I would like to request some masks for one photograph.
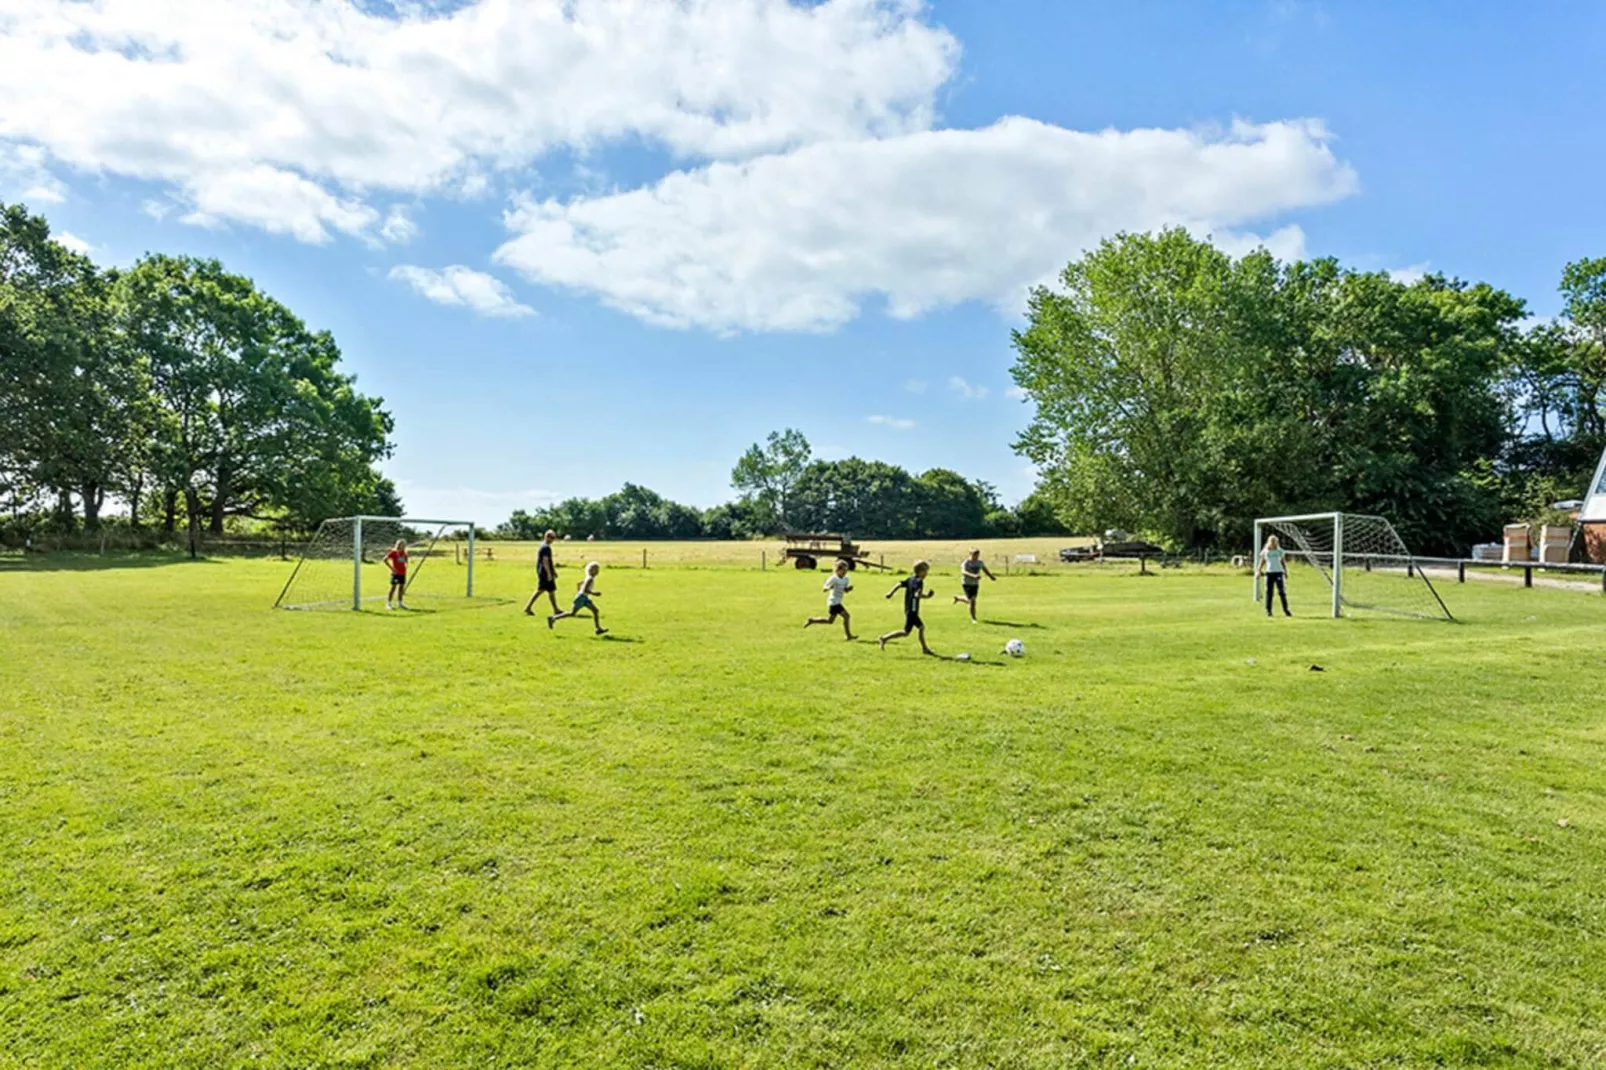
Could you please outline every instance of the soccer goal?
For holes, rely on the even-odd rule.
[[[1340,512],[1256,519],[1254,526],[1254,596],[1258,604],[1264,594],[1257,560],[1268,536],[1277,535],[1289,569],[1290,592],[1307,589],[1300,573],[1321,581],[1319,587],[1330,600],[1332,617],[1342,616],[1346,610],[1366,610],[1433,619],[1454,620],[1432,583],[1387,518]]]
[[[274,606],[285,609],[348,608],[359,611],[365,602],[384,601],[389,589],[389,572],[384,558],[398,540],[407,542],[408,566],[404,598],[414,601],[473,598],[474,586],[474,551],[475,527],[472,522],[396,517],[356,516],[325,520],[304,547]],[[468,554],[458,553],[458,543],[466,540]]]

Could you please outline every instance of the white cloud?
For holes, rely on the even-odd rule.
[[[452,265],[440,271],[409,265],[400,265],[389,272],[390,279],[404,282],[426,299],[442,305],[468,307],[481,314],[496,317],[516,317],[534,315],[533,309],[517,301],[508,287],[494,276],[460,265]]]
[[[435,487],[398,479],[397,487],[407,513],[411,516],[472,521],[477,525],[493,526],[506,519],[514,509],[530,510],[553,504],[561,499],[561,495],[553,491],[540,489],[518,490],[492,490],[463,487]]]
[[[492,173],[525,167],[551,149],[643,140],[686,159],[739,157],[825,139],[894,135],[930,126],[935,92],[956,70],[959,44],[912,0],[829,0],[808,5],[769,0],[470,0],[448,11],[435,4],[396,3],[393,18],[358,0],[8,0],[0,27],[0,148],[39,155],[36,163],[163,183],[187,206],[192,223],[240,222],[309,241],[365,230],[379,219],[364,198],[379,190],[478,194]]]
[[[895,318],[974,299],[1017,308],[1028,286],[1051,280],[1065,262],[1112,232],[1178,225],[1244,242],[1270,242],[1286,249],[1303,240],[1297,227],[1285,227],[1266,240],[1233,229],[1347,196],[1357,188],[1355,173],[1332,154],[1324,127],[1313,121],[1234,125],[1229,131],[1140,130],[1081,133],[1015,116],[980,130],[940,130],[874,140],[822,142],[781,154],[673,173],[649,188],[566,201],[521,199],[505,218],[514,235],[495,256],[533,281],[583,291],[648,322],[719,330],[826,330],[853,319],[866,297],[881,296]]]
[[[923,394],[926,392],[928,385],[925,381],[916,379],[909,379],[904,384],[904,389],[908,392],[916,394]]]
[[[1230,255],[1240,257],[1263,248],[1279,260],[1286,262],[1305,259],[1306,243],[1303,229],[1297,225],[1290,224],[1282,227],[1265,236],[1223,228],[1207,234],[1212,243]]]
[[[53,232],[52,239],[57,243],[71,251],[83,255],[88,255],[94,247],[89,243],[71,232],[64,230]]]
[[[915,421],[911,419],[898,418],[877,414],[867,417],[867,422],[874,425],[884,426],[899,431],[912,429],[915,425]]]
[[[380,236],[387,242],[394,244],[405,244],[417,235],[419,227],[409,216],[406,209],[400,206],[392,206],[380,231]]]
[[[0,194],[11,197],[33,206],[61,203],[66,199],[66,186],[47,169],[47,153],[37,146],[25,144],[10,144],[0,141]]]
[[[958,376],[954,376],[949,379],[949,389],[963,400],[983,400],[989,395],[988,387],[975,385]]]
[[[1419,263],[1388,271],[1390,278],[1397,282],[1409,285],[1414,283],[1425,277],[1431,268],[1430,262],[1424,261]]]
[[[1005,392],[1005,396],[1014,400],[1025,400],[1029,396],[1026,389],[1017,385],[1007,388]]]

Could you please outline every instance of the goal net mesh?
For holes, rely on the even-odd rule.
[[[1263,519],[1258,521],[1262,543],[1267,536],[1276,535],[1286,555],[1290,596],[1317,587],[1330,604],[1333,583],[1338,582],[1341,609],[1447,620],[1452,618],[1425,571],[1418,564],[1390,522],[1381,517],[1352,514],[1342,514],[1342,558],[1335,558],[1334,550],[1339,531],[1337,515],[1308,519]]]
[[[365,606],[385,602],[391,577],[384,558],[399,539],[406,542],[409,562],[404,599],[410,604],[440,605],[451,600],[467,601],[469,591],[464,541],[469,534],[470,524],[410,520],[406,518],[362,518],[359,546],[356,517],[325,520],[304,547],[274,606],[278,609],[352,609],[356,603],[356,573],[360,571],[360,603]]]

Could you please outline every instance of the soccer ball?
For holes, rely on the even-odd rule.
[[[1024,644],[1019,638],[1008,640],[1004,649],[1005,653],[1013,657],[1020,657],[1024,655],[1025,651]]]

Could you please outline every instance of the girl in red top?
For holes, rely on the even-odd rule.
[[[407,578],[407,568],[408,558],[405,541],[399,539],[383,559],[390,571],[390,584],[386,599],[387,609],[407,609],[404,600]],[[396,604],[392,606],[392,597]]]

